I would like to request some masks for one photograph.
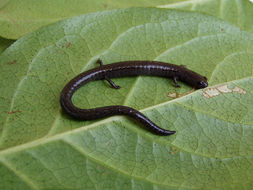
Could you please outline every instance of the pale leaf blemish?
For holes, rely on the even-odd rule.
[[[246,92],[244,89],[243,89],[236,86],[233,90],[233,92],[238,92],[240,94],[244,94],[245,96]]]
[[[224,93],[229,93],[233,92],[231,88],[230,90],[227,85],[226,83],[226,85],[218,86],[216,88],[219,92]]]
[[[195,91],[195,89],[192,89],[188,91],[182,94],[181,94],[174,92],[170,93],[169,91],[168,96],[169,97],[174,98],[178,98],[189,94]]]
[[[218,96],[220,94],[218,90],[214,88],[210,88],[204,91],[203,92],[203,97],[204,95],[207,99],[208,98],[215,96]]]
[[[168,93],[168,97],[175,98],[179,97],[178,96],[178,94],[174,92],[172,93]]]
[[[203,91],[203,95],[204,97],[209,98],[217,96],[221,94],[227,93],[231,93],[236,92],[240,94],[244,94],[245,96],[246,92],[244,89],[243,89],[236,86],[232,88],[228,88],[228,85],[227,84],[223,84],[225,85],[218,86],[211,88],[209,88]]]

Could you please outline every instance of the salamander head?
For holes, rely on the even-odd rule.
[[[208,86],[207,78],[206,77],[199,74],[186,68],[183,68],[179,73],[179,79],[182,81],[195,88],[198,89],[204,88]]]
[[[197,81],[196,82],[194,86],[196,86],[194,87],[198,89],[205,88],[209,85],[208,84],[207,79],[208,78],[204,77],[203,78]]]

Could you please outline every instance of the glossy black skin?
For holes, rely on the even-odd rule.
[[[81,109],[74,106],[71,99],[74,92],[82,86],[91,81],[107,79],[114,88],[118,87],[111,84],[110,78],[115,78],[119,77],[132,76],[144,75],[164,77],[173,79],[178,88],[177,79],[197,89],[204,88],[208,86],[206,77],[200,75],[188,69],[184,66],[180,66],[156,61],[129,61],[119,62],[111,64],[106,65],[102,65],[102,63],[99,59],[99,62],[101,66],[84,72],[80,74],[71,80],[63,89],[60,97],[60,101],[63,111],[73,118],[80,120],[92,120],[111,116],[116,115],[124,115],[129,116],[133,118],[141,123],[149,130],[154,133],[158,135],[164,136],[174,134],[176,131],[171,131],[160,128],[140,112],[130,107],[118,105],[101,107],[89,109]]]

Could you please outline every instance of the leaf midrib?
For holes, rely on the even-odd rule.
[[[50,137],[46,136],[43,137],[30,142],[15,146],[0,151],[0,157],[3,156],[13,153],[21,151],[27,149],[35,147],[38,145],[45,144],[54,141],[58,140],[62,140],[65,136],[67,136],[71,134],[78,134],[83,131],[92,130],[93,128],[101,126],[100,124],[104,124],[112,121],[121,120],[121,118],[124,118],[124,116],[114,116],[108,118],[89,125],[84,126],[77,129],[76,129],[58,134]],[[192,93],[182,97],[178,98],[152,106],[148,107],[144,109],[140,110],[140,112],[143,112],[154,109],[161,106],[168,105],[186,98],[193,95],[199,91],[196,91]],[[155,142],[157,142],[166,144],[169,142],[164,142],[164,140],[159,140],[159,138],[152,138],[152,136],[146,136],[146,138],[150,138]],[[246,77],[242,79],[239,79],[244,80],[253,79],[253,77]],[[232,157],[221,157],[221,159],[230,158]],[[199,155],[195,153],[195,155],[201,156],[205,156],[199,153]],[[177,147],[173,142],[169,144],[171,144],[176,147]],[[230,82],[238,81],[240,81],[238,80],[234,80]],[[210,157],[206,156],[208,158],[213,158],[211,157]],[[184,150],[186,152],[190,152],[185,150]],[[228,82],[224,83],[225,84]],[[217,85],[218,86],[221,84]]]
[[[178,46],[182,46],[182,44],[189,43],[192,41],[201,37],[207,37],[215,35],[224,35],[219,33],[217,34],[215,33],[213,34],[202,36],[195,35],[196,37],[189,39],[186,41],[176,45],[176,46],[171,47],[158,55],[157,57],[158,57],[163,53],[168,51]],[[132,29],[132,28],[148,24],[149,23],[140,23],[142,24],[132,26],[128,28],[124,31],[117,35],[113,41],[112,39],[112,44],[108,46],[110,48],[113,43],[119,38],[117,37],[124,35],[127,31]],[[163,102],[165,103],[155,105],[144,109],[141,111],[143,111],[155,108],[162,105],[163,104],[168,104],[168,102]],[[36,139],[35,141],[31,141],[24,144],[29,144],[33,142],[38,141],[40,142],[49,137],[47,136],[45,136],[40,139]],[[58,44],[56,43],[67,36],[65,34],[63,37],[59,39],[55,42],[54,43],[44,47],[41,49],[44,49],[54,44]],[[33,61],[41,50],[40,48],[38,52],[32,59],[32,63]],[[29,64],[27,71],[27,74],[29,71],[32,64]],[[134,88],[134,86],[131,87],[130,93],[131,95],[131,92]],[[137,81],[139,77],[137,77],[137,78],[133,84],[135,84]],[[156,23],[161,23],[159,22],[149,22],[153,24]],[[92,21],[94,22],[90,22],[89,24],[94,23],[97,21]],[[109,48],[104,48],[105,52]],[[27,75],[26,74],[23,78],[23,79],[26,78]],[[127,101],[127,97],[124,102],[125,104]],[[14,94],[19,90],[17,89],[16,89]],[[94,125],[98,125],[97,121]],[[83,67],[85,68],[87,65],[87,64]],[[89,128],[89,126],[86,126],[86,128]],[[62,133],[63,137],[65,133]],[[18,145],[18,147],[21,146],[23,145]],[[12,97],[12,101],[14,101],[13,99]],[[106,121],[108,120],[104,120],[102,121]],[[54,122],[52,123],[56,123],[58,122]],[[51,127],[50,131],[53,127]],[[173,102],[173,99],[172,101],[169,102]],[[9,150],[9,147],[8,149],[5,150]],[[85,24],[84,28],[86,26]],[[175,100],[178,101],[178,99]],[[60,116],[60,114],[57,115]],[[12,148],[11,146],[10,150]],[[60,117],[55,117],[58,118]],[[217,65],[219,65],[218,63]],[[114,118],[115,120],[115,117]]]

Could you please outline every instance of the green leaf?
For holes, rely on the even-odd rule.
[[[155,6],[163,8],[173,8],[187,10],[198,11],[212,15],[222,19],[240,27],[242,29],[248,31],[253,32],[253,4],[247,0],[193,0],[148,0],[150,1],[142,0],[137,1],[135,0],[98,0],[94,1],[88,0],[74,0],[76,1],[56,0],[53,1],[49,0],[38,1],[30,0],[0,0],[0,36],[10,39],[17,39],[26,34],[36,30],[42,26],[44,26],[66,18],[92,12],[118,8],[137,7],[150,7]]]
[[[252,131],[253,97],[252,88],[253,84],[252,69],[253,51],[253,35],[216,18],[198,13],[147,8],[133,8],[89,14],[69,19],[41,29],[18,40],[0,55],[0,189],[205,189],[250,189],[253,184],[253,135]],[[210,88],[196,91],[184,96],[192,88],[181,83],[182,89],[174,88],[172,80],[156,77],[132,77],[115,79],[114,82],[121,86],[120,90],[111,89],[106,82],[98,81],[89,83],[75,93],[73,100],[76,105],[83,108],[89,108],[108,105],[127,105],[138,109],[163,128],[178,131],[175,135],[164,137],[154,135],[140,127],[140,124],[126,117],[117,116],[95,121],[75,121],[62,114],[59,102],[59,94],[66,83],[76,75],[83,71],[97,66],[95,62],[100,57],[106,64],[126,60],[158,60],[186,66],[208,78]],[[183,95],[175,100],[167,96],[168,92]]]
[[[14,42],[14,40],[10,40],[6,39],[0,37],[0,54],[8,47]]]
[[[27,0],[0,0],[0,36],[10,39],[17,39],[26,34],[36,30],[41,27],[60,20],[71,17],[83,14],[92,12],[118,8],[137,7],[144,6],[149,7],[166,4],[173,1],[169,0],[148,0],[150,1],[142,0],[137,1],[135,0],[94,0],[76,0],[72,1],[66,0],[45,0],[41,1]]]
[[[181,0],[177,0],[176,2],[172,2],[166,5],[160,5],[157,7],[164,8],[169,8],[185,10],[197,11],[211,15],[222,19],[235,25],[240,27],[243,30],[250,31],[248,32],[253,32],[253,3],[248,0],[200,0],[202,1],[196,0],[187,0],[189,1]]]

